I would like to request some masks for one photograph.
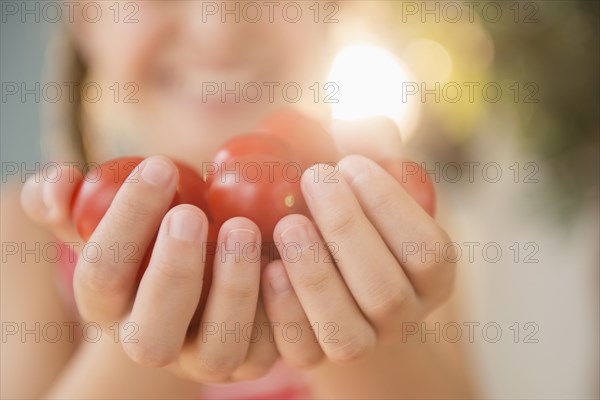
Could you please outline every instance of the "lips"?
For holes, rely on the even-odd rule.
[[[251,105],[256,97],[256,89],[251,89],[247,93],[244,89],[245,85],[259,86],[266,92],[260,97],[264,97],[268,88],[263,86],[262,80],[257,79],[257,75],[243,71],[235,71],[222,73],[208,72],[191,69],[185,69],[161,74],[158,82],[162,93],[175,100],[184,107],[190,107],[199,112],[205,111],[210,113],[224,114],[239,112],[244,108]]]

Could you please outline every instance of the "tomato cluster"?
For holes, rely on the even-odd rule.
[[[257,224],[261,231],[263,242],[272,242],[272,232],[277,222],[287,214],[300,213],[310,216],[300,188],[300,177],[307,168],[316,163],[336,163],[341,156],[332,138],[318,122],[290,109],[284,109],[268,117],[255,132],[234,137],[228,141],[218,150],[213,159],[214,172],[203,177],[191,168],[179,162],[175,162],[179,172],[179,183],[170,207],[180,204],[192,204],[205,211],[210,221],[205,283],[209,282],[219,226],[232,217],[241,216],[249,218]],[[144,158],[138,157],[125,157],[106,162],[90,171],[74,195],[72,207],[72,218],[81,237],[87,241],[109,207],[118,190]],[[398,180],[411,196],[430,214],[434,214],[435,198],[432,183],[417,164],[398,160],[379,160],[380,164]],[[151,245],[143,260],[139,276],[140,280],[146,267],[152,250]]]

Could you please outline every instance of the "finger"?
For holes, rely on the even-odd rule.
[[[188,327],[198,303],[202,289],[204,266],[202,248],[207,236],[208,223],[205,215],[199,208],[189,205],[180,205],[169,211],[163,220],[149,264],[140,284],[128,322],[136,327],[136,340],[123,342],[123,346],[130,358],[142,365],[156,367],[168,365],[176,359],[183,345]]]
[[[56,179],[51,180],[39,174],[31,177],[26,181],[21,193],[21,203],[24,211],[32,220],[48,228],[56,237],[65,242],[78,242],[81,240],[75,228],[70,216],[70,212],[71,200],[76,189],[83,179],[81,172],[76,169],[70,169],[67,171],[61,170]]]
[[[279,356],[275,343],[272,330],[270,328],[271,324],[267,317],[265,309],[262,301],[259,296],[254,324],[242,330],[243,339],[249,341],[250,345],[245,359],[242,365],[236,370],[232,376],[233,379],[239,381],[252,380],[260,378],[269,372]]]
[[[309,321],[293,288],[282,261],[277,259],[267,265],[262,276],[262,296],[264,300],[266,312],[273,327],[273,338],[279,352],[288,365],[298,368],[307,368],[317,365],[325,356],[314,334]]]
[[[107,212],[87,243],[76,267],[74,278],[74,291],[79,310],[83,318],[103,324],[108,324],[119,319],[129,307],[135,290],[136,278],[140,263],[172,200],[178,180],[177,170],[171,161],[163,157],[150,157],[137,168],[121,187]],[[84,251],[92,247],[99,256],[94,258],[86,257]]]
[[[197,380],[216,382],[227,380],[244,361],[249,347],[249,341],[242,338],[242,330],[251,325],[255,318],[259,290],[260,270],[260,246],[261,240],[259,228],[250,220],[241,217],[228,220],[221,228],[218,239],[217,250],[213,267],[213,275],[211,287],[197,337],[183,354],[180,362],[184,369],[191,371]]]
[[[377,162],[386,172],[396,179],[407,193],[431,216],[435,218],[436,202],[436,198],[435,189],[432,181],[424,169],[416,163],[405,159],[397,158],[388,158]]]
[[[358,156],[350,156],[343,159],[339,164],[341,174],[348,183],[368,218],[380,233],[397,260],[402,264],[403,268],[418,294],[426,302],[436,304],[448,297],[451,291],[455,272],[455,251],[447,234],[439,226],[410,196],[395,179],[376,163],[364,157]]]
[[[348,287],[365,315],[380,328],[401,323],[401,318],[408,319],[413,318],[412,313],[419,309],[418,300],[410,283],[398,262],[388,248],[377,230],[366,217],[348,184],[331,166],[320,165],[310,168],[302,179],[302,189],[311,212],[324,238],[336,251],[334,255],[339,269]],[[390,213],[385,216],[390,219]],[[395,225],[396,230],[401,226]]]
[[[274,237],[279,238],[277,244],[290,281],[306,315],[314,328],[321,347],[326,355],[333,361],[342,363],[354,360],[364,355],[375,345],[375,332],[363,316],[333,262],[328,258],[327,249],[314,226],[304,215],[290,215],[282,219],[275,228]]]
[[[361,154],[375,160],[397,157],[402,154],[403,145],[401,136],[396,123],[387,117],[375,116],[359,120],[351,121],[335,120],[332,126],[332,133],[335,140],[342,151],[346,154]]]

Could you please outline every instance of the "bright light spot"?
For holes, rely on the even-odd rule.
[[[339,90],[333,97],[339,101],[332,104],[333,119],[346,120],[355,120],[375,116],[386,116],[396,121],[404,138],[410,134],[414,128],[418,119],[419,103],[414,100],[419,96],[403,96],[403,83],[413,81],[407,68],[392,54],[381,48],[369,45],[354,45],[342,49],[335,59],[328,78],[328,82],[334,82]]]
[[[402,54],[403,59],[409,64],[416,73],[419,81],[430,83],[440,82],[442,84],[448,80],[452,72],[453,67],[452,60],[447,50],[439,43],[435,41],[427,39],[421,39],[411,43]]]

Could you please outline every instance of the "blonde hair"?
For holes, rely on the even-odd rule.
[[[44,102],[40,109],[41,115],[41,147],[43,157],[48,160],[76,162],[83,166],[86,161],[86,156],[81,127],[81,103],[80,84],[86,75],[86,67],[72,39],[65,31],[61,30],[51,40],[45,55],[45,63],[43,75],[44,82],[52,82],[63,88],[63,93],[55,103]],[[65,89],[73,84],[73,96]]]

